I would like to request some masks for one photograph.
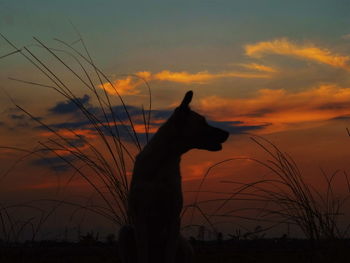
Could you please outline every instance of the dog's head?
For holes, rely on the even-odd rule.
[[[192,99],[193,95],[193,91],[188,91],[185,95],[180,105],[176,108],[172,118],[175,123],[176,130],[178,142],[179,146],[185,151],[196,148],[197,149],[202,149],[212,151],[218,151],[222,149],[222,143],[226,141],[229,135],[229,133],[221,129],[209,125],[204,117],[190,109],[189,105]]]

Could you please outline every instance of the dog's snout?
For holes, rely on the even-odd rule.
[[[222,142],[224,142],[228,139],[229,135],[229,132],[225,131],[222,130]]]
[[[229,133],[228,132],[218,128],[213,128],[216,130],[215,134],[216,132],[216,136],[220,142],[221,143],[225,142],[228,138],[229,137]]]

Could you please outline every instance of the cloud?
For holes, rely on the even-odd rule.
[[[332,119],[334,120],[341,120],[350,121],[350,115],[342,115],[344,116],[339,116]]]
[[[148,71],[141,71],[136,73],[132,76],[128,76],[124,78],[113,81],[111,86],[110,82],[105,84],[97,86],[100,88],[104,88],[110,94],[116,94],[116,90],[121,95],[136,95],[140,93],[139,86],[144,85],[146,81],[162,81],[178,83],[189,84],[194,83],[203,84],[214,80],[226,78],[237,78],[258,79],[262,79],[271,78],[271,74],[266,74],[272,72],[270,68],[269,72],[266,66],[264,70],[263,69],[264,65],[260,69],[260,71],[265,71],[264,73],[249,72],[227,71],[229,72],[212,73],[205,71],[194,73],[190,73],[185,71],[177,72],[172,72],[168,70],[164,70],[157,73],[152,73]]]
[[[330,50],[324,48],[320,48],[311,43],[305,44],[300,45],[292,42],[285,38],[277,39],[271,41],[259,42],[255,44],[249,44],[244,47],[246,55],[251,57],[260,58],[264,56],[264,55],[273,54],[296,57],[297,58],[309,60],[329,65],[333,67],[342,68],[348,70],[350,70],[349,62],[350,58],[349,56],[344,56],[332,53]]]
[[[26,115],[22,114],[11,114],[9,115],[10,119],[15,120],[22,120],[26,119]]]
[[[128,123],[128,118],[131,117],[134,122],[143,122],[143,117],[142,108],[130,105],[116,105],[111,108],[112,114],[109,109],[104,112],[101,109],[97,107],[88,106],[87,109],[89,111],[100,121],[95,124],[100,125],[108,122],[112,125],[113,120],[116,120],[117,124],[121,124],[120,122]],[[70,119],[70,121],[58,122],[54,122],[48,125],[52,128],[56,130],[70,129],[74,130],[81,129],[93,129],[93,122],[82,114],[78,116],[79,118]],[[78,108],[74,104],[72,105],[71,101],[63,101],[65,102],[60,102],[54,107],[47,110],[56,114],[63,114],[74,113],[78,112]],[[89,105],[89,97],[85,95],[84,106]],[[47,129],[42,126],[38,126],[37,129],[44,130]],[[160,115],[162,111],[153,111]]]
[[[246,126],[257,126],[256,130],[264,132],[274,132],[288,129],[299,128],[301,125],[325,121],[349,114],[350,104],[350,88],[342,88],[335,85],[328,84],[307,90],[298,92],[292,92],[282,89],[275,90],[269,89],[262,89],[253,97],[248,98],[236,99],[225,98],[214,96],[203,98],[199,104],[200,111],[221,122],[238,120],[243,121]]]
[[[60,129],[55,132],[61,136],[59,137],[56,135],[49,131],[41,131],[39,135],[47,148],[45,148],[41,158],[33,160],[32,164],[39,166],[47,167],[53,171],[58,172],[66,172],[72,168],[68,163],[74,163],[81,160],[74,154],[76,153],[85,151],[91,149],[89,144],[95,145],[95,141],[98,136],[95,131],[85,128],[80,129],[71,129],[73,130]],[[44,141],[43,139],[50,139]]]
[[[350,34],[346,34],[341,37],[341,38],[345,40],[350,40]]]
[[[38,120],[42,120],[42,118],[40,117],[31,118],[31,117],[25,114],[19,113],[11,113],[13,114],[9,114],[8,117],[10,121],[7,126],[7,128],[14,131],[17,129],[29,128],[31,125],[32,121]],[[9,109],[9,111],[12,111],[12,109]]]
[[[230,72],[214,73],[210,73],[206,71],[195,73],[189,73],[184,71],[182,72],[172,72],[165,70],[158,73],[151,75],[153,80],[168,81],[172,82],[185,83],[202,83],[213,80],[217,79],[226,78],[270,78],[270,75],[265,74],[261,74],[246,72]]]
[[[90,130],[93,129],[93,122],[90,120],[82,113],[80,111],[73,102],[70,101],[58,102],[54,107],[49,109],[48,111],[57,115],[62,114],[70,114],[72,113],[76,115],[74,119],[70,119],[69,121],[59,122],[54,122],[48,125],[52,128],[56,130],[70,129],[73,130],[82,129],[86,129]],[[107,123],[107,121],[111,123],[114,119],[119,122],[119,121],[123,122],[128,120],[128,116],[133,117],[138,116],[142,117],[142,109],[131,105],[126,105],[125,107],[121,105],[113,106],[112,108],[113,114],[108,110],[104,113],[100,108],[91,106],[89,103],[90,98],[87,94],[82,98],[84,98],[83,103],[87,110],[94,115],[99,122],[95,123],[98,125],[102,123]],[[42,130],[46,130],[46,127],[42,126],[38,126],[35,128]],[[128,112],[128,115],[124,109],[126,108]]]
[[[239,64],[242,66],[248,69],[251,69],[264,72],[267,72],[274,73],[278,71],[274,68],[268,66],[255,63],[251,63],[249,64]]]
[[[81,104],[85,107],[91,111],[93,109],[92,108],[89,102],[90,102],[90,96],[86,94],[81,98],[77,98],[74,100],[68,100],[59,102],[53,107],[49,109],[49,112],[56,114],[63,114],[80,113],[80,110],[76,103],[80,103]]]
[[[133,141],[131,136],[133,133],[129,120],[129,116],[132,120],[134,128],[143,143],[146,139],[144,119],[142,108],[129,105],[118,105],[112,107],[113,115],[109,110],[103,114],[102,109],[93,107],[94,115],[99,122],[96,123],[102,133],[106,136],[115,136],[118,130],[120,138],[128,142]],[[72,118],[68,121],[54,121],[47,125],[54,130],[60,135],[68,140],[72,144],[82,150],[86,148],[85,138],[90,141],[100,138],[92,121],[87,119],[85,116],[79,116],[79,118]],[[151,135],[154,134],[159,127],[165,120],[164,116],[170,116],[171,110],[151,110],[152,119],[148,130]],[[48,110],[50,112],[55,112],[55,114],[62,114],[75,113],[77,109],[76,105],[71,105],[70,101],[59,102],[55,107]],[[44,126],[37,126],[36,129],[40,131],[40,137],[47,138],[53,137],[57,139],[57,137]],[[86,94],[84,101],[84,104],[89,105],[89,98]],[[68,155],[69,151],[63,150],[58,152],[62,155]],[[81,138],[74,135],[71,131],[73,131],[81,137]],[[68,149],[75,150],[69,146]],[[146,116],[149,114],[146,110]],[[128,112],[128,114],[126,113],[125,108]],[[65,145],[68,143],[62,143]]]
[[[58,157],[41,157],[41,158],[33,160],[32,163],[32,164],[37,166],[46,167],[56,172],[66,172],[70,170],[71,168],[71,166],[65,161],[62,158]],[[64,158],[68,161],[72,162],[75,160],[71,157],[73,156],[65,156]]]
[[[135,95],[140,93],[140,91],[136,88],[141,85],[144,84],[143,80],[138,78],[134,76],[127,76],[126,78],[118,79],[114,81],[112,81],[112,83],[107,82],[102,85],[97,86],[102,89],[104,88],[109,94],[116,94],[116,90],[120,95]]]
[[[208,121],[209,124],[215,127],[220,128],[230,133],[231,134],[243,134],[249,132],[263,129],[270,125],[270,124],[267,123],[258,125],[246,125],[244,122],[240,121]]]
[[[133,129],[136,131],[141,142],[144,143],[146,140],[146,130],[143,113],[140,107],[129,105],[121,106],[123,105],[112,106],[115,117],[114,119],[110,112],[103,114],[98,108],[94,108],[96,119],[101,120],[97,125],[99,126],[102,133],[107,136],[115,136],[117,130],[121,139],[128,142],[132,142]],[[73,120],[61,122],[52,122],[49,126],[59,134],[81,150],[87,149],[87,146],[85,140],[96,140],[99,136],[90,120],[75,118]],[[241,134],[251,131],[263,129],[268,124],[247,124],[235,121],[214,121],[210,122],[213,126],[221,128],[233,134]],[[151,121],[148,127],[149,136],[152,136],[165,121],[169,118],[173,111],[173,109],[159,109],[155,110],[151,110]],[[60,102],[53,108],[49,109],[49,112],[52,112],[65,114],[69,112],[75,112],[76,109],[68,102]],[[46,131],[45,127],[40,126],[36,127],[41,131],[40,136],[49,138],[54,136],[50,131]],[[70,154],[68,150],[63,150],[58,153],[65,156]],[[89,102],[89,98],[85,96],[83,96],[85,105]],[[71,132],[68,130],[72,130],[83,138],[78,138]],[[129,120],[129,115],[133,122],[133,128],[131,127]],[[75,149],[68,145],[68,149],[75,150]],[[124,112],[126,107],[128,114]],[[146,111],[146,116],[149,114]]]
[[[78,120],[78,121],[60,122],[53,123],[48,125],[51,129],[52,128],[56,130],[65,129],[71,129],[73,130],[86,127],[91,126],[91,122],[87,120],[83,120],[83,121]],[[38,126],[35,128],[42,130],[47,130],[47,128],[43,126]]]
[[[88,143],[94,142],[96,140],[97,136],[96,132],[92,130],[86,129],[80,129],[70,130],[62,129],[55,132],[61,137],[59,137],[56,135],[49,131],[45,131],[40,133],[40,138],[47,138],[51,139],[44,142],[47,147],[54,151],[48,150],[47,157],[50,159],[55,158],[59,155],[65,158],[69,158],[70,161],[74,161],[77,157],[74,157],[74,152],[82,151],[83,152],[91,147]],[[50,158],[50,155],[55,156]],[[57,163],[57,159],[54,163]]]
[[[139,107],[138,107],[131,105],[124,105],[126,106],[121,105],[117,105],[112,107],[113,112],[117,118],[119,120],[123,121],[127,121],[129,117],[133,117],[137,116],[142,117],[142,109]],[[110,113],[108,116],[108,119],[113,119],[113,118]]]
[[[166,110],[162,109],[164,110],[152,110],[152,116],[153,122],[156,118],[156,120],[161,119],[168,119],[173,112],[173,110],[169,110],[165,109]]]

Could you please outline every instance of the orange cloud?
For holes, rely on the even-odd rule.
[[[208,73],[207,71],[195,73],[193,74],[186,72],[172,72],[165,70],[160,72],[153,75],[153,79],[162,81],[166,81],[184,83],[191,83],[195,82],[199,83],[218,78],[218,75]]]
[[[83,151],[89,148],[89,145],[85,144],[81,145],[77,145],[74,147],[67,145],[67,143],[62,141],[55,136],[52,132],[48,131],[45,131],[40,133],[41,138],[42,137],[46,137],[50,138],[54,137],[57,142],[63,145],[62,149],[60,149],[54,150],[55,154],[62,156],[66,156],[71,154],[71,152],[74,152],[78,150]],[[74,130],[74,133],[68,130],[67,130],[62,129],[57,131],[58,134],[64,138],[69,141],[74,142],[73,140],[77,140],[81,138],[78,137],[81,136],[87,140],[88,141],[94,140],[95,139],[97,135],[92,131],[91,130],[79,129]],[[50,145],[53,149],[58,148],[60,147],[54,143],[50,143]]]
[[[145,133],[145,125],[143,124],[134,124],[134,128],[137,133]],[[158,130],[159,126],[151,125],[149,127],[149,133],[154,133]],[[163,121],[164,123],[164,120]]]
[[[270,78],[270,76],[266,74],[261,74],[245,72],[226,72],[213,74],[206,71],[196,73],[192,74],[184,71],[182,72],[171,72],[166,70],[155,74],[151,76],[153,80],[168,81],[182,83],[203,83],[212,80],[224,78]]]
[[[260,71],[264,72],[268,72],[273,73],[278,71],[274,68],[267,66],[254,63],[249,63],[251,64],[239,64],[242,66],[246,68]]]
[[[135,79],[135,77],[130,76],[126,76],[128,77],[122,79],[118,79],[112,82],[112,86],[111,84],[107,82],[102,85],[97,86],[102,89],[103,88],[110,94],[116,94],[116,90],[121,95],[135,95],[141,92],[137,89],[135,88],[144,83],[141,79]]]
[[[348,115],[350,106],[350,88],[341,88],[335,85],[321,85],[319,87],[299,92],[291,92],[281,89],[277,90],[267,89],[260,90],[255,97],[240,99],[231,99],[214,96],[205,98],[200,101],[200,110],[216,120],[225,121],[243,121],[249,125],[260,125],[268,123],[272,125],[266,127],[264,132],[274,132],[289,129],[298,128],[303,125],[329,120],[341,116]]]
[[[265,71],[265,73],[237,72],[232,72],[210,73],[208,71],[204,71],[195,73],[189,73],[185,71],[179,72],[173,72],[166,70],[164,70],[154,74],[148,71],[144,71],[135,73],[134,76],[129,76],[125,78],[116,80],[112,83],[113,87],[110,83],[104,83],[104,85],[97,86],[100,88],[104,87],[109,94],[116,94],[115,89],[117,90],[120,95],[135,95],[140,93],[138,87],[144,83],[144,81],[166,81],[170,82],[190,84],[191,83],[205,83],[216,79],[229,78],[237,78],[262,79],[271,78],[271,75],[267,74],[268,70],[264,70],[260,69],[260,71]]]
[[[260,42],[254,44],[250,44],[245,46],[245,51],[246,55],[257,58],[260,58],[268,54],[274,54],[297,57],[298,58],[310,60],[336,67],[345,69],[350,71],[350,65],[348,64],[350,57],[335,54],[328,50],[329,49],[320,48],[311,43],[302,45],[299,45],[292,42],[285,38],[270,41]]]

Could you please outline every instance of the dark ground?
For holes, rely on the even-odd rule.
[[[317,244],[313,244],[306,240],[289,240],[262,239],[258,240],[223,241],[203,242],[198,241],[192,242],[196,256],[195,262],[206,263],[222,263],[231,262],[238,263],[257,262],[261,263],[286,262],[300,263],[307,262],[324,262],[341,263],[350,262],[350,240],[332,241],[326,241]],[[93,244],[86,244],[48,241],[41,242],[18,244],[0,244],[0,263],[17,263],[21,262],[36,263],[81,263],[115,263],[119,262],[116,244],[97,243]]]

